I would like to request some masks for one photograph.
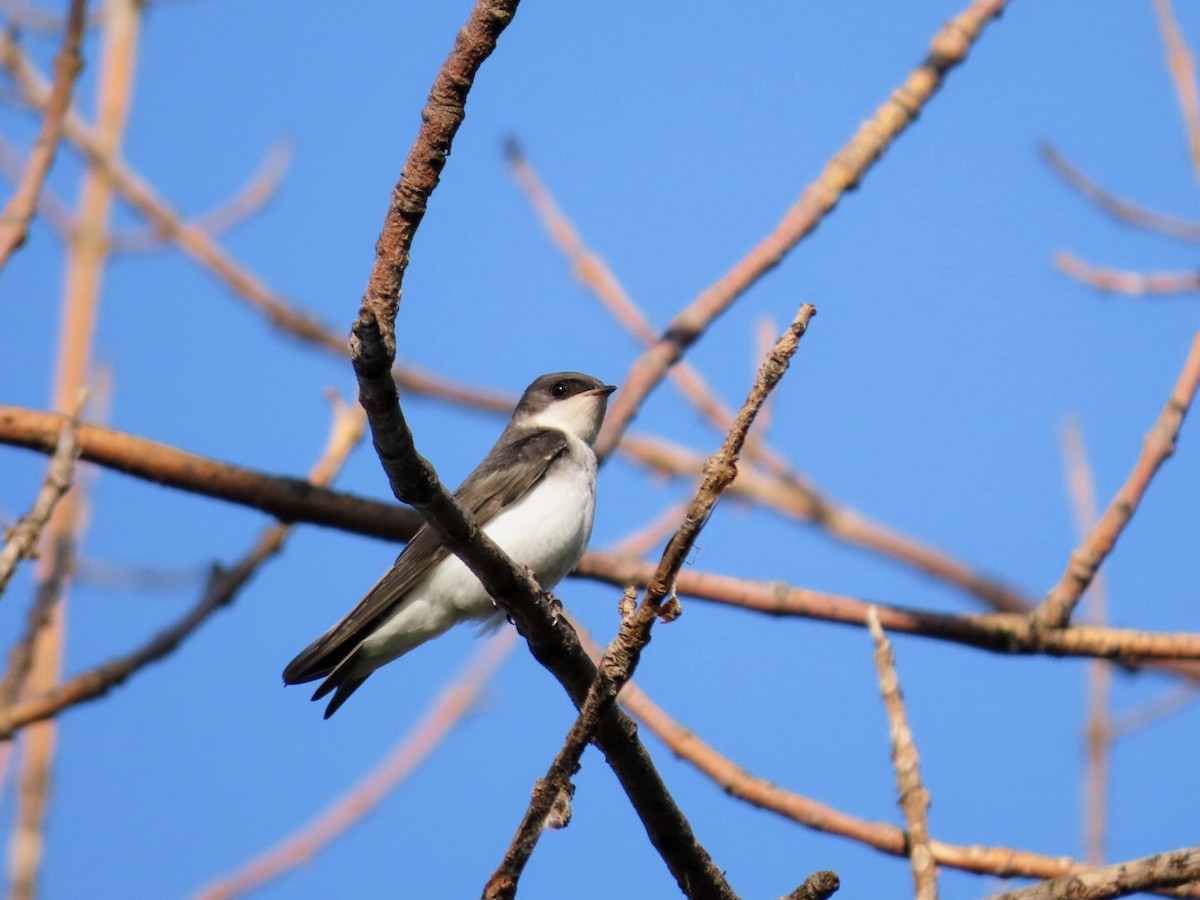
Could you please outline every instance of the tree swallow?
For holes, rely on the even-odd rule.
[[[540,376],[526,389],[504,431],[487,455],[454,493],[458,502],[472,513],[487,535],[518,564],[528,567],[543,590],[550,590],[578,564],[588,543],[593,522],[597,460],[592,447],[603,421],[609,396],[616,388],[579,372],[561,372]],[[463,621],[474,620],[497,627],[505,616],[469,569],[443,546],[427,524],[422,526],[386,573],[349,614],[300,653],[283,671],[285,685],[324,679],[311,699],[317,700],[334,691],[324,715],[330,717],[373,671]]]

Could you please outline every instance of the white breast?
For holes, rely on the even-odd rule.
[[[572,436],[570,452],[554,464],[548,474],[533,489],[486,524],[483,531],[518,564],[529,568],[543,590],[550,590],[578,564],[591,536],[595,497],[596,459],[589,446]],[[416,586],[395,614],[364,642],[364,664],[372,668],[393,659],[465,619],[495,619],[500,613],[482,585],[457,557],[450,555]]]

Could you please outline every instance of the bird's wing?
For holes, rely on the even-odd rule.
[[[413,587],[450,553],[427,525],[423,525],[401,552],[392,568],[375,584],[349,614],[300,653],[286,668],[283,675],[285,683],[298,684],[326,676],[369,635],[392,614]],[[501,451],[515,456],[515,463],[499,471],[473,471],[454,493],[456,498],[483,526],[522,496],[544,476],[552,463],[568,450],[568,438],[563,431],[541,429],[503,434],[492,452]]]

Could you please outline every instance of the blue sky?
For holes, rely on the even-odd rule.
[[[786,323],[803,300],[821,311],[777,395],[770,440],[831,495],[886,523],[947,550],[1037,596],[1057,581],[1075,540],[1058,439],[1065,416],[1079,417],[1104,503],[1122,483],[1180,368],[1198,320],[1195,300],[1104,297],[1057,274],[1050,260],[1060,248],[1118,268],[1179,271],[1195,265],[1193,248],[1112,223],[1056,180],[1036,154],[1047,139],[1109,188],[1165,211],[1194,216],[1197,191],[1151,5],[1017,1],[863,183],[816,232],[722,318],[689,355],[730,405],[741,402],[753,376],[756,322]],[[639,349],[574,279],[505,170],[500,144],[515,136],[583,235],[658,326],[754,245],[840,146],[906,76],[960,2],[920,0],[897,7],[850,0],[839,3],[668,4],[524,4],[470,93],[467,118],[413,249],[397,331],[401,357],[451,378],[516,392],[538,373],[570,367],[619,383]],[[347,610],[393,559],[395,546],[308,526],[238,599],[176,653],[101,701],[64,715],[48,839],[45,896],[181,897],[266,848],[342,792],[406,730],[476,644],[464,628],[381,671],[328,723],[303,689],[281,689],[278,674],[295,652]],[[271,205],[220,241],[273,287],[339,329],[349,328],[370,268],[375,238],[431,81],[470,5],[360,2],[331,13],[327,3],[210,0],[152,6],[146,18],[125,157],[183,213],[201,214],[238,187],[276,138],[290,139],[295,158]],[[350,366],[284,338],[188,260],[171,251],[115,259],[106,274],[95,356],[114,371],[113,426],[238,464],[301,475],[320,452],[329,421],[322,390],[354,391]],[[678,622],[658,630],[637,679],[670,713],[750,771],[861,817],[901,823],[868,634],[856,628],[778,620],[690,601]],[[1078,855],[1085,663],[995,656],[911,637],[894,641],[939,839]],[[519,648],[490,686],[480,707],[378,811],[307,865],[261,891],[262,898],[316,898],[358,893],[429,897],[476,896],[573,718],[560,687]],[[818,867],[839,870],[847,899],[907,895],[907,864],[736,803],[647,736],[664,777],[714,857],[744,897],[780,896]],[[962,594],[772,514],[728,501],[714,515],[692,559],[695,567],[933,609],[975,610]],[[1200,461],[1190,423],[1107,569],[1113,622],[1132,627],[1196,631],[1195,509],[1200,508]],[[237,558],[267,521],[263,515],[102,472],[94,480],[85,556],[120,564],[190,567]],[[544,837],[522,883],[522,897],[673,896],[674,887],[601,757],[585,755],[570,829]],[[1119,743],[1114,758],[1110,858],[1126,859],[1194,841],[1200,713],[1194,709]],[[43,222],[0,279],[0,402],[41,408],[49,397],[61,285],[60,247]],[[193,602],[196,589],[155,595],[79,586],[72,591],[66,668],[72,673],[130,649]],[[502,421],[411,397],[405,406],[421,450],[454,485],[490,446]],[[688,483],[654,480],[618,459],[602,471],[593,547],[613,543],[689,493]],[[644,408],[634,427],[710,453],[720,438],[665,384]],[[26,507],[45,468],[38,455],[0,448],[0,508],[8,520]],[[602,638],[615,631],[617,590],[570,580],[557,593]],[[388,486],[368,446],[352,457],[338,486],[383,498]],[[1117,677],[1114,705],[1126,710],[1169,687],[1160,676]],[[0,604],[0,633],[16,635],[32,586],[25,570]],[[992,880],[946,871],[942,896],[972,899],[999,888]],[[73,199],[80,164],[62,154],[50,184]],[[37,122],[6,107],[0,130],[26,142]],[[1200,14],[1179,3],[1184,33],[1200,43]],[[79,87],[90,116],[97,41]],[[44,64],[55,45],[32,35],[28,44]]]

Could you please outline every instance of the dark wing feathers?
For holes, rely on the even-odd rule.
[[[284,670],[283,677],[286,684],[303,683],[328,676],[377,627],[394,611],[395,606],[431,569],[449,554],[430,527],[423,525],[399,555],[394,565],[369,591],[346,617],[302,651]],[[568,449],[568,436],[559,430],[505,430],[488,456],[498,452],[517,461],[499,471],[483,472],[477,467],[455,491],[455,498],[472,513],[481,525],[485,525],[506,507],[517,500],[543,477],[552,463]]]

